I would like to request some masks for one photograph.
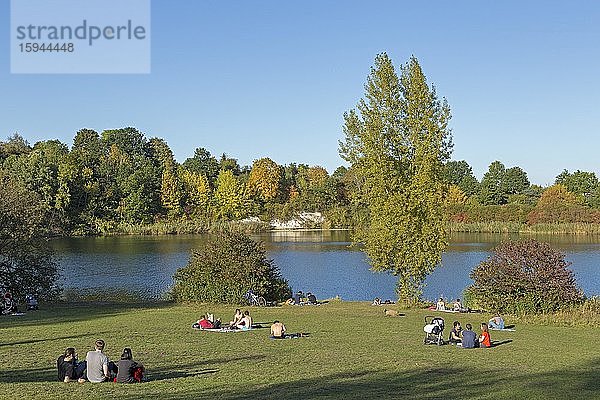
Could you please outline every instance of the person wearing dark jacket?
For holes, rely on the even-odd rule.
[[[82,378],[86,365],[85,361],[79,363],[77,360],[77,356],[74,348],[70,347],[65,350],[64,354],[61,355],[57,360],[58,380],[66,383],[74,381]]]
[[[132,383],[141,382],[143,376],[144,370],[144,366],[140,363],[134,361],[132,356],[132,352],[130,348],[124,348],[120,361],[118,363],[118,371],[116,379],[116,383]]]

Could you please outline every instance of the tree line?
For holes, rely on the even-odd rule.
[[[167,142],[160,138],[146,138],[143,133],[133,127],[97,132],[86,128],[76,132],[71,148],[57,140],[40,141],[31,146],[24,138],[17,134],[0,143],[0,174],[23,184],[27,190],[39,195],[42,207],[49,213],[55,230],[65,234],[99,234],[99,227],[111,222],[123,222],[145,224],[166,220],[174,221],[191,220],[237,220],[251,216],[259,216],[265,220],[275,217],[290,218],[300,211],[331,211],[347,204],[346,185],[347,169],[341,166],[331,176],[324,167],[301,164],[279,165],[268,158],[257,159],[252,166],[240,166],[237,160],[224,154],[219,159],[203,148],[197,148],[193,156],[178,164]]]
[[[84,128],[76,133],[71,148],[58,140],[39,141],[32,146],[17,133],[0,143],[0,175],[23,184],[26,189],[39,197],[41,206],[49,214],[52,228],[56,234],[98,234],[113,222],[148,224],[159,221],[210,220],[230,221],[256,216],[265,221],[275,218],[286,220],[303,211],[321,211],[326,218],[325,227],[347,228],[357,226],[369,213],[367,206],[351,199],[364,188],[356,166],[338,168],[331,174],[323,167],[295,163],[280,165],[266,157],[255,160],[251,166],[240,166],[237,160],[224,154],[217,158],[204,148],[197,148],[193,156],[178,164],[165,140],[154,137],[149,139],[134,127],[99,132]],[[600,223],[600,183],[594,172],[565,170],[556,177],[555,184],[547,188],[530,183],[526,172],[518,166],[507,168],[499,161],[492,162],[480,182],[474,175],[471,167],[465,160],[444,163],[443,176],[449,187],[446,199],[446,217],[453,222],[475,222],[496,221],[530,223],[575,222]]]
[[[489,221],[526,223],[532,225],[543,223],[600,223],[600,182],[594,172],[580,171],[569,172],[566,168],[556,177],[553,185],[545,187],[529,183],[526,171],[517,166],[507,168],[499,161],[492,162],[481,181],[477,180],[467,162],[463,161],[451,161],[446,164],[446,180],[450,185],[446,208],[449,219],[455,222],[489,222]]]

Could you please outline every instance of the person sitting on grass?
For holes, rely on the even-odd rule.
[[[144,366],[140,363],[134,361],[132,356],[132,352],[130,348],[124,348],[121,357],[120,361],[118,363],[118,372],[116,378],[116,382],[121,383],[132,383],[141,382],[144,372]]]
[[[25,296],[25,298],[27,306],[27,311],[31,311],[38,310],[39,305],[37,300],[33,295],[29,294]]]
[[[3,305],[2,314],[6,315],[18,312],[16,304],[10,292],[6,292],[3,299]]]
[[[500,330],[505,329],[505,324],[503,318],[498,314],[497,313],[494,317],[489,320],[488,325],[490,329],[496,329]]]
[[[286,328],[285,327],[282,323],[277,320],[275,320],[271,327],[271,338],[276,339],[284,339],[285,337],[285,332]]]
[[[249,311],[246,310],[243,317],[239,323],[236,326],[237,329],[246,330],[248,330],[252,328],[252,318],[249,314]]]
[[[461,335],[462,331],[462,328],[459,322],[460,321],[454,321],[452,330],[450,331],[449,340],[448,340],[450,344],[456,344],[461,343],[462,339]]]
[[[304,297],[304,293],[300,290],[298,290],[296,294],[294,296],[294,304],[297,305],[301,305]]]
[[[459,298],[454,302],[453,307],[453,311],[464,313],[464,312],[468,312],[472,311],[468,308],[463,307],[461,300]]]
[[[442,297],[441,299],[441,296],[436,304],[436,311],[445,311],[446,309],[445,303]]]
[[[316,297],[313,293],[309,292],[307,294],[307,304],[311,305],[315,305],[318,304],[317,298]]]
[[[243,318],[243,314],[240,309],[236,309],[234,314],[233,319],[229,324],[230,327],[234,327],[238,325],[242,319]]]
[[[465,348],[475,348],[477,343],[477,337],[476,333],[472,330],[472,325],[468,322],[465,327],[466,329],[462,331],[462,347]]]
[[[481,328],[482,332],[479,338],[479,341],[480,347],[485,348],[490,348],[491,346],[491,340],[488,328],[488,325],[485,323],[481,323]]]
[[[78,363],[75,348],[71,347],[66,349],[64,353],[57,360],[58,380],[66,383],[75,381],[82,378],[83,372],[86,368],[86,364],[84,360],[84,362]]]
[[[111,381],[112,376],[117,372],[117,368],[115,364],[109,360],[108,356],[103,351],[105,347],[105,341],[99,338],[95,343],[95,350],[87,352],[86,359],[86,376],[89,381],[93,383],[97,383]]]
[[[381,299],[377,297],[373,300],[373,301],[371,305],[376,306],[382,305],[381,304]]]

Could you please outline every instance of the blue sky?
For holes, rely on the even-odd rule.
[[[152,0],[152,73],[147,75],[10,75],[9,44],[9,1],[3,0],[0,9],[0,139],[17,131],[31,142],[56,138],[70,145],[75,132],[83,127],[101,130],[134,125],[148,136],[165,137],[180,162],[192,155],[195,147],[205,147],[215,154],[227,153],[246,165],[265,155],[280,163],[299,162],[324,166],[331,171],[342,163],[337,151],[337,141],[342,138],[342,114],[361,98],[365,79],[376,54],[385,50],[398,66],[414,54],[440,95],[448,99],[453,112],[454,158],[468,160],[479,179],[493,160],[501,160],[507,167],[518,165],[527,172],[532,183],[549,184],[562,169],[595,171],[599,176],[600,64],[600,3],[592,1],[541,1],[537,2],[447,1],[414,2],[390,1],[304,1],[300,2]]]

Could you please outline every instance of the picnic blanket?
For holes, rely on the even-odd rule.
[[[224,326],[219,328],[201,328],[197,323],[193,323],[191,328],[197,330],[201,331],[214,332],[220,333],[239,332],[247,332],[252,330],[257,329],[263,328],[263,326],[259,324],[253,324],[251,328],[252,329],[238,329],[232,328],[228,326]]]
[[[499,331],[504,331],[513,332],[516,330],[513,328],[505,328],[501,329],[495,328],[489,328],[490,330]]]

